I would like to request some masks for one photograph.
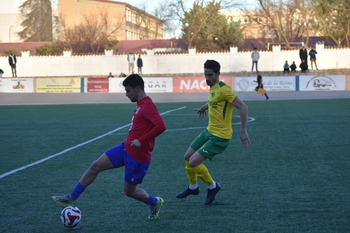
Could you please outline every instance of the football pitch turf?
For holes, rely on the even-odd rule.
[[[76,232],[270,232],[288,233],[309,232],[321,233],[340,232],[350,232],[350,99],[319,100],[245,101],[249,108],[250,121],[248,131],[252,143],[248,149],[241,149],[239,138],[239,118],[235,109],[233,120],[234,136],[224,153],[216,156],[214,160],[205,162],[215,180],[221,184],[222,188],[212,205],[205,206],[206,185],[199,179],[200,191],[199,196],[190,196],[185,199],[177,199],[176,194],[185,189],[188,184],[184,168],[183,156],[191,141],[207,126],[207,119],[199,119],[192,109],[204,103],[157,103],[158,108],[164,119],[168,129],[156,139],[152,163],[141,187],[155,196],[161,196],[166,201],[157,220],[147,220],[149,209],[147,205],[126,197],[123,192],[123,168],[106,171],[100,174],[92,185],[88,187],[77,203],[83,214],[81,228]],[[124,104],[46,105],[42,106],[0,106],[1,142],[0,187],[1,202],[0,207],[0,232],[73,232],[64,228],[60,221],[59,215],[64,206],[51,201],[51,196],[69,193],[88,166],[106,150],[122,142],[127,135],[128,128],[135,104]]]

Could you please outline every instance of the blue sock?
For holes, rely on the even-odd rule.
[[[74,200],[78,199],[79,196],[85,191],[86,187],[79,183],[77,183],[74,189],[71,193],[71,195],[74,199]]]
[[[157,203],[157,199],[151,195],[149,195],[149,197],[147,201],[145,203],[148,205],[155,205]]]

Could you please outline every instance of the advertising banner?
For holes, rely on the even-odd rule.
[[[270,77],[263,77],[263,85],[265,90],[270,91],[295,91],[296,89],[296,80],[295,76],[272,76]],[[235,80],[235,91],[254,91],[257,86],[256,77],[236,77]]]
[[[209,88],[204,77],[174,77],[173,80],[173,92],[208,92]],[[220,77],[220,80],[226,83],[232,87],[232,77]]]
[[[86,78],[86,84],[85,88],[84,88],[86,92],[109,92],[109,78]]]
[[[172,82],[172,78],[166,77],[158,77],[154,78],[150,77],[151,78],[143,78],[144,82],[145,88],[146,93],[168,92],[172,92],[173,87]],[[124,87],[122,84],[125,78],[110,78],[109,81],[109,92],[119,92],[124,93],[125,91]]]
[[[81,79],[79,78],[37,78],[36,81],[36,91],[39,93],[80,93],[81,91]]]
[[[166,77],[158,77],[154,78],[150,77],[151,78],[144,78],[145,86],[145,91],[150,93],[163,92],[171,92],[173,91],[173,87],[172,78]]]
[[[0,91],[4,92],[5,93],[30,93],[34,92],[34,82],[32,78],[8,78],[4,79],[1,79],[0,86]]]
[[[109,92],[112,93],[125,93],[125,90],[123,85],[122,84],[125,78],[109,78]]]
[[[345,75],[319,75],[315,76],[300,76],[299,79],[299,90],[302,91],[312,91],[323,90],[321,91],[328,90],[346,90],[346,79]]]

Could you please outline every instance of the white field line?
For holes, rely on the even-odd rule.
[[[124,125],[113,130],[97,137],[87,141],[74,146],[66,149],[62,151],[32,163],[13,170],[0,175],[0,179],[15,173],[22,170],[26,169],[35,165],[37,165],[46,161],[53,158],[75,149],[102,138],[120,130],[130,126],[132,124],[130,123],[125,125]],[[159,115],[165,115],[172,112],[181,110],[187,107],[185,106],[182,107],[163,112]]]
[[[198,129],[203,129],[208,127],[206,126],[199,126],[195,127],[179,128],[172,129],[168,129],[163,133],[175,132],[180,131],[184,131]],[[251,122],[255,121],[255,118],[251,117],[248,117],[248,123]],[[116,134],[111,134],[114,135],[127,135],[127,133],[114,133]],[[242,123],[240,122],[236,122],[232,123],[232,125],[239,125]],[[238,116],[233,116],[238,118],[240,117]]]

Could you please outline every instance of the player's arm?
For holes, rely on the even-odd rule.
[[[208,104],[204,104],[202,107],[198,108],[194,108],[194,111],[198,111],[196,112],[198,113],[200,118],[205,117],[206,115],[206,111],[208,108]]]
[[[241,124],[240,137],[240,138],[242,142],[242,146],[243,148],[247,148],[251,142],[250,141],[247,131],[248,113],[248,106],[237,96],[232,103],[234,107],[238,109],[240,113]]]
[[[161,116],[158,114],[159,118],[158,116],[157,118],[152,120],[153,127],[152,128],[152,129],[141,137],[137,139],[133,140],[131,146],[136,147],[141,147],[142,143],[150,139],[154,138],[158,136],[166,130],[166,126]]]

